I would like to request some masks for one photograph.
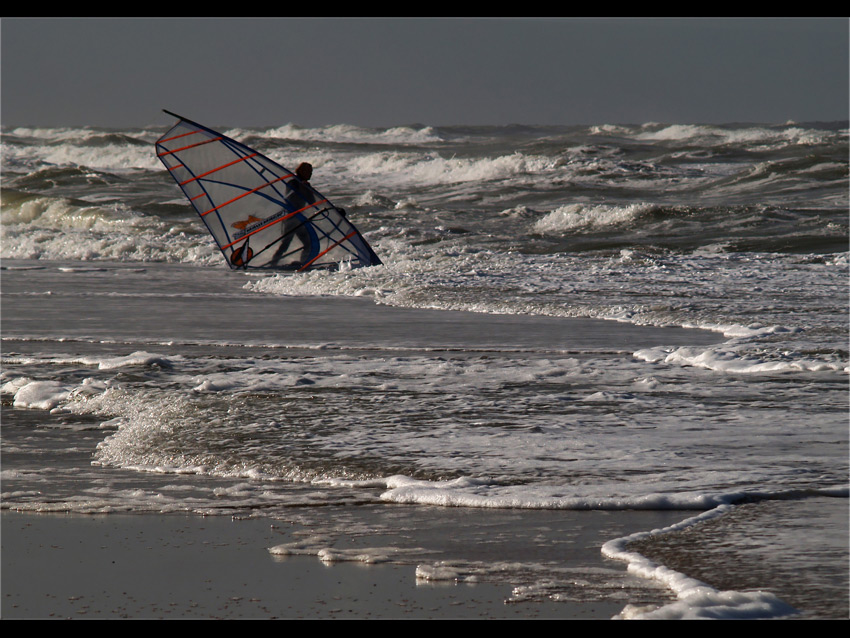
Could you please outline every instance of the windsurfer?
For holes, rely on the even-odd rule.
[[[335,267],[344,261],[354,267],[377,265],[382,263],[356,228],[344,218],[344,213],[309,185],[313,170],[307,161],[300,164],[296,172],[291,172],[257,151],[200,124],[169,112],[180,120],[156,141],[156,155],[183,191],[207,227],[231,268],[296,270]],[[194,150],[203,145],[204,153]]]
[[[306,162],[302,162],[297,166],[295,173],[298,178],[305,184],[309,185],[309,181],[312,176],[313,167],[310,163]]]
[[[294,202],[298,199],[303,200],[305,206],[315,202],[316,198],[309,182],[312,176],[313,168],[311,164],[306,162],[301,162],[295,170],[295,174],[299,181],[290,182],[290,186],[293,187],[295,198],[290,195],[289,200]],[[345,210],[336,206],[336,210],[343,216],[346,215]]]
[[[294,252],[299,249],[290,250],[293,239],[297,238],[301,246],[299,257],[291,266],[299,267],[306,261],[310,253],[311,238],[302,212],[284,219],[281,228],[281,243],[270,263],[276,266],[282,258]],[[303,161],[296,169],[295,174],[298,179],[289,181],[290,192],[287,197],[287,201],[298,211],[314,203],[316,199],[309,184],[309,180],[312,175],[312,165]]]
[[[302,162],[297,167],[295,173],[297,180],[293,180],[288,183],[293,192],[286,198],[298,208],[309,205],[315,202],[316,198],[313,194],[309,181],[312,175],[313,169],[312,165],[306,162]],[[304,202],[302,205],[295,204],[300,200]]]

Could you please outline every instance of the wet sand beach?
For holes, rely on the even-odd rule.
[[[315,555],[275,556],[268,549],[291,540],[293,527],[281,521],[232,519],[223,517],[139,514],[83,515],[2,513],[3,618],[96,618],[399,619],[609,619],[623,608],[623,599],[595,600],[589,592],[585,601],[577,590],[576,600],[519,600],[511,603],[513,584],[499,581],[499,574],[476,576],[481,582],[431,581],[416,577],[417,560],[403,557],[372,564],[352,561],[326,562]],[[498,522],[513,527],[515,559],[524,558],[519,548],[532,529],[524,526],[522,516],[506,522],[504,513],[472,512],[448,512],[449,517],[479,518],[482,531]],[[435,556],[466,556],[466,563],[476,551],[475,546],[447,548],[448,539],[431,535],[429,552]],[[588,524],[605,524],[628,518],[635,529],[658,516],[619,514],[604,516],[582,513]],[[605,561],[597,551],[595,569],[626,570],[618,561]],[[431,515],[427,511],[411,512],[408,507],[408,520]],[[570,569],[570,559],[562,556],[559,568]],[[573,557],[577,575],[583,560]],[[669,598],[659,587],[658,600]],[[368,516],[381,516],[380,512],[363,513]]]

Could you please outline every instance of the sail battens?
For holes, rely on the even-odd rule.
[[[222,138],[220,137],[207,140],[186,146],[178,149],[168,150],[158,154],[159,157],[180,152],[194,148],[200,146],[221,140]]]
[[[196,130],[192,130],[169,138],[163,138],[158,141],[159,144],[163,144],[170,141],[198,133],[200,132]]]
[[[245,161],[257,155],[256,153],[252,153],[251,155],[245,156],[223,165],[212,169],[195,177],[189,179],[183,182],[180,182],[181,187],[182,186],[193,181],[200,179],[218,171],[240,162]]]
[[[263,184],[253,189],[243,193],[215,207],[200,214],[204,216],[231,204],[242,198],[253,194],[264,188],[265,188],[279,181],[292,177],[291,173],[290,175],[284,176]]]

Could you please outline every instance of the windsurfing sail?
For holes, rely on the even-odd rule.
[[[337,207],[294,173],[253,149],[209,128],[170,112],[164,111],[180,120],[156,142],[156,153],[203,221],[232,269],[265,269],[282,270],[335,269],[345,262],[352,267],[378,265],[382,263],[361,234]]]

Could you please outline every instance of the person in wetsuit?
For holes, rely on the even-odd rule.
[[[296,268],[304,264],[309,257],[311,245],[311,238],[307,227],[307,223],[302,215],[294,215],[283,220],[281,230],[282,238],[280,245],[271,260],[272,266],[277,266],[278,262],[289,254],[293,239],[297,237],[302,246],[300,253],[295,261],[288,264],[289,267]],[[293,206],[294,210],[300,210],[314,203],[316,198],[309,184],[313,169],[311,164],[303,161],[297,168],[295,172],[297,179],[287,183],[291,190],[287,198],[288,202]]]

